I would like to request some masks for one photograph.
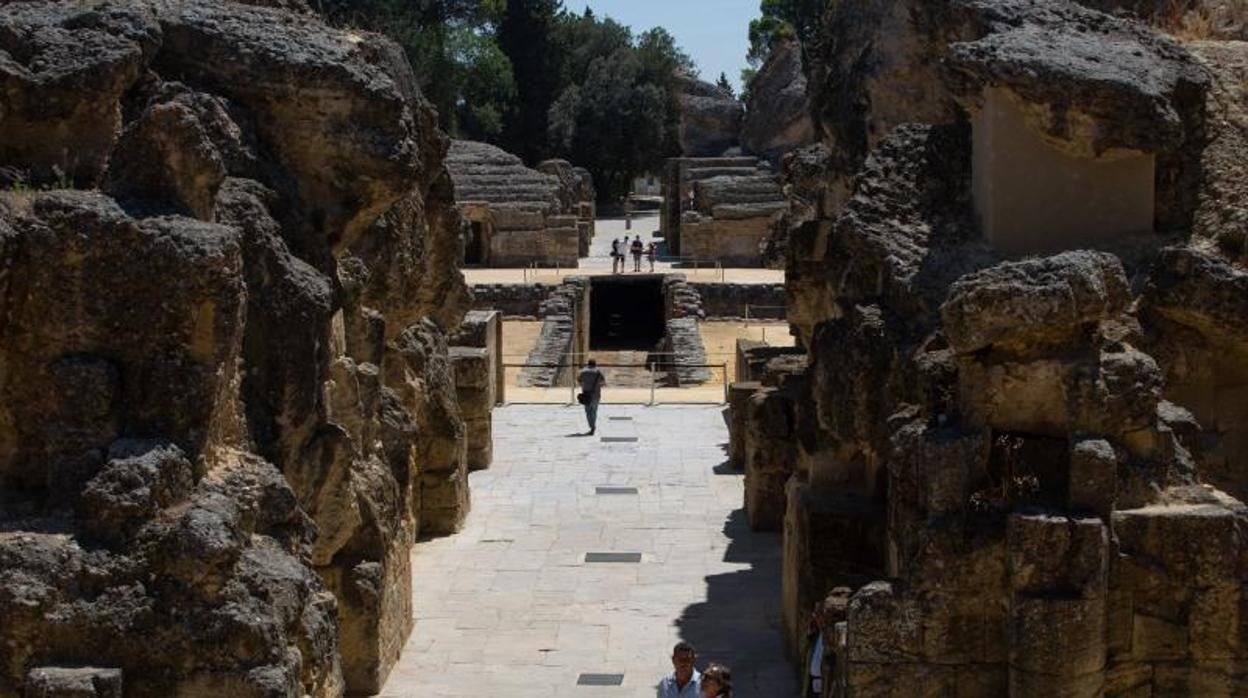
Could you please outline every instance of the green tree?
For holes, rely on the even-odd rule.
[[[680,71],[692,77],[697,77],[698,71],[694,62],[677,44],[675,40],[667,30],[661,27],[655,27],[645,32],[638,37],[636,48],[641,61],[644,78],[657,83],[669,82],[675,72]]]
[[[560,153],[570,160],[587,168],[593,176],[601,198],[607,200],[620,199],[629,192],[634,177],[643,172],[656,169],[663,159],[669,100],[666,85],[645,81],[642,61],[635,50],[621,49],[609,55],[593,59],[584,84],[569,86],[551,107],[549,117],[549,137]]]
[[[560,16],[554,28],[555,35],[554,39],[559,48],[561,67],[561,87],[582,83],[587,79],[592,61],[596,58],[610,55],[619,50],[628,50],[632,45],[632,35],[629,29],[609,18],[598,20],[588,8],[586,13],[579,16],[566,13]]]
[[[721,73],[716,83],[716,86],[730,96],[736,97],[735,92],[725,73],[721,72]]]
[[[805,45],[813,38],[818,30],[829,0],[760,0],[760,17],[751,21],[748,34],[750,44],[747,59],[752,67],[758,68],[767,58],[778,41],[789,39],[797,39]]]
[[[466,27],[451,30],[448,36],[448,53],[454,68],[452,76],[455,81],[456,102],[455,107],[457,135],[468,139],[491,141],[497,139],[503,131],[505,116],[515,102],[517,93],[510,61],[490,36]]]
[[[464,127],[477,136],[490,133],[498,119],[490,117],[492,112],[502,113],[510,109],[510,104],[500,102],[515,92],[509,64],[499,60],[502,52],[490,50],[491,36],[503,11],[502,0],[314,0],[314,6],[331,24],[385,33],[403,48],[424,95],[437,108],[442,127],[459,135],[462,120],[467,119]],[[479,107],[466,110],[463,105],[479,103]]]
[[[561,90],[563,57],[554,35],[555,23],[562,11],[562,0],[507,0],[498,29],[497,38],[500,47],[512,64],[517,96],[514,106],[506,115],[500,141],[501,146],[531,163],[543,159],[550,152],[547,142],[548,112]]]

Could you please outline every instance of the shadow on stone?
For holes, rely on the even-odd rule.
[[[780,594],[782,551],[781,535],[774,533],[751,532],[743,510],[737,508],[725,521],[723,529],[730,541],[724,553],[724,561],[749,565],[738,572],[706,576],[707,601],[686,606],[676,623],[682,639],[693,644],[697,651],[699,668],[714,662],[726,664],[732,669],[734,690],[744,695],[788,696],[797,695],[797,683],[789,665],[784,659],[780,619]]]

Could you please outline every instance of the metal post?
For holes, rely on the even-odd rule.
[[[655,406],[655,365],[652,361],[649,366],[650,370],[651,386],[650,402],[650,406]]]
[[[723,362],[722,366],[724,386],[724,403],[726,404],[730,401],[729,391],[728,364]]]

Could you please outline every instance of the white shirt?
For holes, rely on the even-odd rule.
[[[657,694],[658,698],[698,698],[700,691],[701,674],[698,670],[694,669],[690,681],[685,685],[683,689],[678,689],[676,680],[673,674],[662,679],[659,684]]]

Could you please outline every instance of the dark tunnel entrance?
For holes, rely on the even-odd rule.
[[[664,338],[666,331],[663,278],[660,274],[628,277],[593,277],[590,296],[590,349],[595,350],[636,350],[653,351]]]

